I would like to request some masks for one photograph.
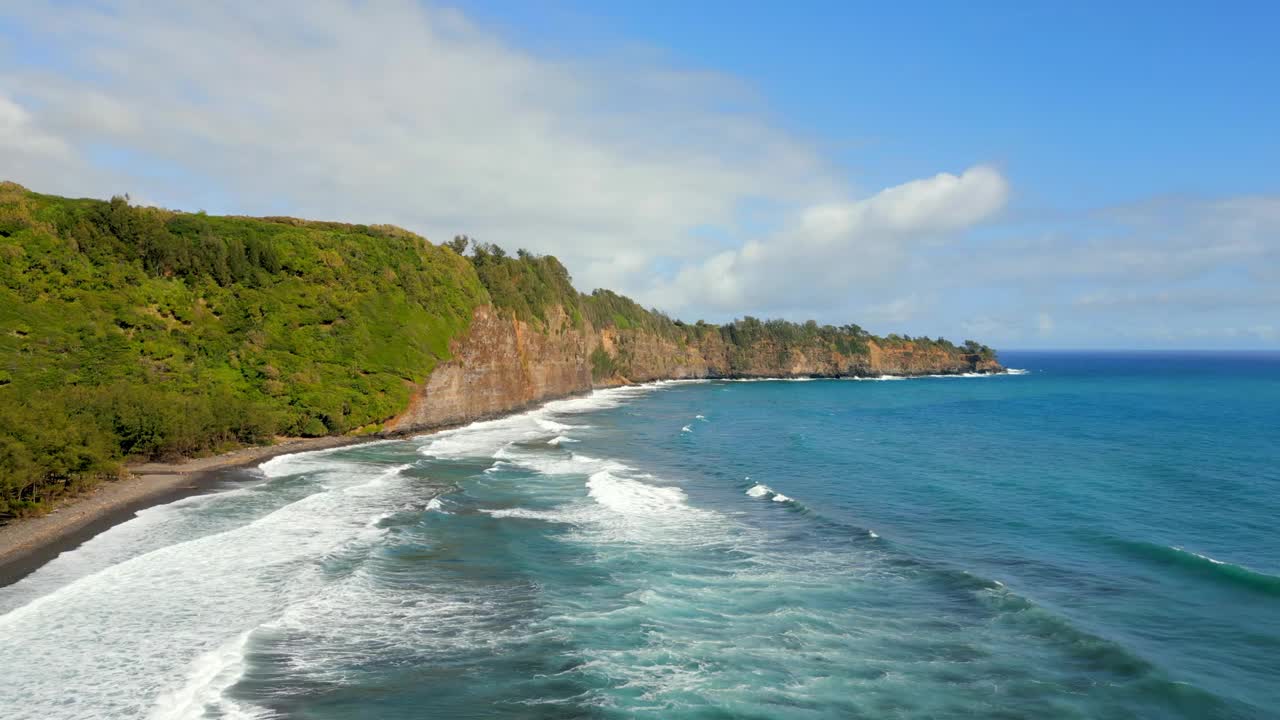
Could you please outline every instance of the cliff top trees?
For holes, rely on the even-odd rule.
[[[461,256],[465,254],[468,247],[471,242],[470,236],[462,235],[456,235],[453,239],[446,244],[446,246],[453,250],[457,254]]]

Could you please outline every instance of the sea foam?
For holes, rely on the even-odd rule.
[[[410,465],[388,466],[293,455],[267,468],[266,474],[283,476],[306,472],[322,473],[325,481],[297,500],[282,494],[283,505],[224,530],[159,547],[71,581],[0,616],[0,674],[23,691],[24,703],[6,709],[6,720],[58,717],[138,717],[156,702],[156,717],[181,717],[217,695],[218,689],[233,682],[244,638],[289,603],[314,592],[321,578],[305,570],[318,560],[371,545],[387,531],[370,525],[368,520],[411,499],[413,490],[397,480]],[[76,676],[76,692],[68,695],[65,675],[44,670],[55,665]],[[41,583],[40,570],[22,582]],[[237,502],[257,501],[253,494],[243,494]]]
[[[439,459],[453,459],[489,457],[510,444],[544,438],[551,444],[576,441],[562,436],[564,431],[585,429],[586,425],[572,425],[561,421],[562,417],[607,409],[679,381],[666,381],[626,387],[597,390],[588,395],[553,401],[533,410],[494,420],[476,422],[462,427],[417,437],[421,455]]]
[[[245,656],[252,631],[246,631],[234,637],[216,649],[202,655],[192,662],[186,682],[182,687],[163,693],[156,699],[149,716],[153,720],[193,720],[206,717],[211,708],[219,717],[240,718],[265,718],[270,714],[262,709],[246,708],[226,697],[224,693],[242,677],[245,669]]]

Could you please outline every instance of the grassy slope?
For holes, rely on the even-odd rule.
[[[266,441],[274,434],[316,435],[349,432],[380,422],[406,406],[411,389],[449,354],[448,341],[465,330],[474,307],[489,298],[467,260],[397,228],[181,214],[108,202],[37,195],[10,183],[0,186],[0,515],[37,509],[45,498],[114,469],[123,458],[198,453],[237,443]]]

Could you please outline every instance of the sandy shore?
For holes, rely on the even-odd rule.
[[[378,438],[323,437],[291,439],[268,446],[249,447],[210,457],[193,459],[177,463],[148,463],[128,467],[132,476],[123,480],[103,483],[90,492],[64,500],[51,512],[43,516],[11,522],[0,527],[0,587],[16,582],[58,555],[77,546],[110,527],[131,518],[138,510],[209,490],[230,470],[253,466],[278,455],[354,444]]]

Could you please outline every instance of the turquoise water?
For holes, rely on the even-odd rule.
[[[148,509],[0,593],[0,662],[6,718],[220,717],[349,718],[1230,718],[1277,717],[1280,695],[1280,355],[1003,354],[1024,375],[863,381],[677,383],[610,391],[447,434],[274,459],[224,491]]]

